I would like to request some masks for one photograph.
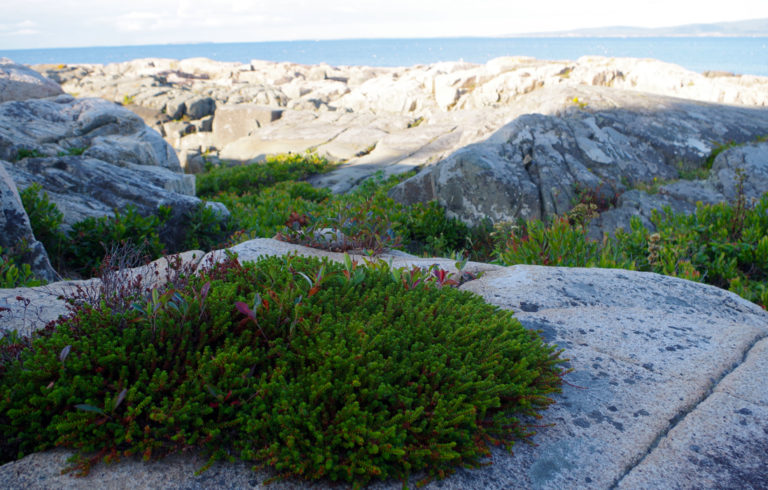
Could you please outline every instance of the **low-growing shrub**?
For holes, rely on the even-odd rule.
[[[10,288],[39,286],[44,282],[34,277],[30,265],[19,261],[17,255],[4,250],[0,246],[0,289]],[[0,319],[3,317],[0,312]]]
[[[229,167],[212,168],[210,172],[198,175],[196,181],[197,195],[203,197],[211,197],[220,192],[226,192],[238,195],[257,192],[263,188],[279,182],[291,180],[303,180],[312,175],[330,170],[332,166],[326,159],[313,153],[289,154],[269,157],[263,162],[253,164]]]
[[[272,237],[283,229],[292,213],[303,214],[314,213],[321,208],[321,203],[331,197],[331,192],[326,189],[316,189],[304,182],[285,181],[263,189],[259,192],[240,195],[232,193],[221,193],[211,200],[223,203],[229,210],[232,215],[232,228],[238,230],[244,239],[260,237]]]
[[[26,158],[36,158],[45,156],[46,155],[36,149],[22,148],[18,148],[14,157],[14,161],[19,161]]]
[[[81,276],[90,277],[97,271],[104,255],[116,244],[131,244],[141,249],[148,260],[156,259],[162,255],[164,247],[160,240],[158,231],[166,219],[170,209],[160,207],[158,215],[146,217],[139,215],[134,206],[128,205],[122,213],[116,209],[114,216],[108,216],[97,218],[88,218],[73,225],[71,230],[68,234],[66,247],[63,252],[63,260],[67,268]]]
[[[699,205],[692,215],[676,214],[666,207],[662,212],[654,211],[651,220],[656,230],[652,232],[641,225],[639,219],[632,218],[630,231],[617,230],[613,237],[605,236],[602,243],[589,239],[585,225],[571,222],[568,217],[558,218],[546,223],[540,221],[522,222],[499,233],[495,251],[496,259],[505,266],[522,263],[540,265],[621,268],[653,272],[686,279],[705,282],[734,292],[764,307],[768,306],[768,193],[753,207],[747,207],[741,198],[735,204]]]
[[[70,147],[63,151],[59,152],[57,156],[81,156],[87,149],[87,147]]]
[[[62,265],[55,260],[61,257],[63,244],[66,243],[66,236],[59,230],[63,220],[63,215],[54,203],[50,202],[48,195],[39,184],[34,183],[19,193],[25,210],[30,220],[31,228],[36,239],[42,243],[52,261],[52,265],[57,268]]]
[[[447,218],[443,209],[435,202],[405,206],[395,202],[386,195],[393,186],[412,175],[409,173],[385,179],[380,173],[365,181],[352,192],[342,195],[333,195],[329,190],[315,188],[305,182],[285,181],[261,189],[257,192],[221,192],[210,199],[225,204],[232,214],[232,229],[238,230],[232,240],[239,241],[259,237],[272,237],[276,235],[283,239],[294,243],[335,250],[365,249],[373,253],[379,252],[385,247],[399,247],[416,254],[445,255],[471,247],[472,231],[459,220]],[[342,240],[324,240],[316,232],[330,230]]]
[[[365,181],[352,192],[341,196],[332,195],[307,211],[305,206],[299,211],[292,209],[285,226],[280,232],[279,238],[294,243],[337,251],[363,249],[373,254],[379,253],[386,248],[401,248],[420,255],[447,255],[463,251],[469,246],[470,229],[459,220],[447,217],[444,210],[435,202],[419,203],[409,206],[401,205],[386,195],[390,189],[413,174],[409,173],[384,178],[380,173]],[[332,229],[332,239],[324,239],[317,233]]]
[[[532,434],[532,420],[552,402],[547,396],[561,389],[560,354],[506,312],[485,303],[480,297],[448,287],[445,271],[393,270],[381,262],[360,267],[347,258],[345,265],[287,255],[242,265],[233,257],[185,283],[135,298],[132,309],[114,311],[107,302],[82,306],[73,316],[39,333],[18,351],[0,357],[0,455],[16,457],[60,445],[78,450],[74,469],[84,472],[101,458],[111,461],[127,455],[141,455],[145,460],[192,448],[205,448],[214,459],[235,457],[274,469],[277,476],[352,482],[357,486],[374,479],[397,478],[404,481],[415,472],[441,477],[458,467],[478,465],[491,444],[511,444]]]
[[[222,220],[218,212],[201,201],[193,211],[187,216],[188,224],[185,240],[182,245],[182,250],[194,250],[201,249],[205,251],[210,251],[219,248],[224,248],[229,238],[233,231],[231,219],[226,221]]]

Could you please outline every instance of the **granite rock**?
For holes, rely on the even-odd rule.
[[[35,98],[42,98],[60,95],[63,91],[59,84],[43,76],[36,71],[26,66],[17,64],[7,58],[0,58],[0,103],[11,101],[23,100]]]
[[[4,167],[0,164],[0,231],[0,247],[5,255],[11,253],[20,256],[22,263],[28,264],[35,276],[46,281],[56,280],[56,274],[52,267],[44,247],[35,237],[27,214],[23,206],[15,184]]]

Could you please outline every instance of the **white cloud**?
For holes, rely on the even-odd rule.
[[[115,26],[119,31],[128,32],[139,32],[147,29],[152,30],[157,23],[157,16],[150,12],[130,12],[130,13],[120,16],[114,19]]]
[[[729,0],[727,9],[698,0],[649,0],[631,3],[612,0],[543,0],[523,3],[505,0],[330,0],[133,0],[120,2],[100,0],[0,0],[0,31],[3,35],[0,49],[31,47],[166,43],[173,42],[233,42],[302,39],[335,39],[369,37],[423,37],[490,36],[514,33],[619,25],[654,27],[701,22],[711,22],[768,17],[768,0]]]
[[[20,29],[15,31],[14,31],[7,34],[9,36],[26,36],[35,35],[40,33],[40,31],[33,29]]]

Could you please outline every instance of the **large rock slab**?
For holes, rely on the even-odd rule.
[[[727,200],[732,201],[737,199],[739,191],[739,181],[743,184],[741,190],[748,201],[759,199],[768,189],[768,141],[763,141],[728,149],[722,152],[715,158],[708,181],[712,184],[714,188],[725,196]]]
[[[654,274],[615,270],[519,266],[490,273],[461,287],[480,294],[490,303],[514,310],[517,318],[527,327],[541,330],[545,338],[565,349],[563,356],[569,358],[573,372],[567,375],[562,395],[556,396],[556,404],[545,412],[540,424],[555,423],[554,427],[540,431],[534,440],[536,446],[517,446],[514,458],[495,462],[488,474],[477,479],[475,488],[611,488],[621,481],[628,488],[700,488],[695,482],[729,486],[717,466],[695,465],[699,477],[688,484],[682,475],[674,475],[675,468],[687,465],[686,455],[667,452],[654,460],[643,459],[659,440],[674,431],[700,441],[699,451],[717,461],[726,461],[729,468],[750,474],[760,482],[768,476],[765,466],[756,469],[754,457],[744,461],[737,456],[749,451],[753,443],[742,437],[750,433],[764,440],[764,406],[751,417],[712,417],[711,408],[718,405],[719,380],[743,364],[743,373],[755,379],[761,372],[753,363],[742,363],[757,341],[768,336],[768,314],[757,306],[718,288]],[[663,480],[621,480],[641,462]],[[764,384],[753,386],[752,400],[763,399],[768,393]],[[710,423],[697,423],[690,417],[701,410]],[[738,435],[727,443],[720,442],[719,434]],[[724,415],[731,406],[719,409]]]
[[[84,155],[102,159],[116,165],[130,163],[163,167],[177,173],[181,172],[178,160],[173,150],[156,131],[147,127],[142,119],[127,109],[101,99],[79,99],[66,95],[50,99],[20,101],[0,104],[0,158],[11,160],[19,159],[19,150],[33,150],[44,156],[56,156],[62,153],[67,154],[75,150]]]
[[[762,387],[768,374],[768,339],[762,339],[751,349],[745,361],[718,383],[712,395],[688,414],[682,421],[660,440],[658,445],[634,468],[619,483],[618,488],[631,488],[664,486],[683,488],[765,488],[768,484],[768,474],[765,469],[768,462],[768,454],[765,450],[768,440],[768,393]]]
[[[498,267],[472,263],[467,268],[485,275],[461,286],[482,296],[490,303],[513,311],[524,326],[541,331],[546,340],[561,347],[572,371],[566,375],[562,393],[536,423],[539,428],[530,445],[516,444],[513,455],[492,448],[492,465],[473,470],[461,470],[444,480],[427,483],[425,489],[508,488],[629,488],[671,486],[682,488],[721,486],[760,487],[768,475],[759,446],[764,444],[768,390],[762,382],[768,343],[768,313],[733,294],[714,287],[650,273],[602,269],[574,269],[533,266]],[[193,475],[206,461],[195,451],[148,464],[130,457],[115,465],[97,465],[89,477],[77,479],[59,473],[71,451],[56,450],[34,455],[0,467],[0,483],[8,487],[43,488],[88,488],[95,485],[111,488],[245,488],[262,488],[269,471],[253,472],[245,463],[218,463],[200,476]],[[341,260],[344,256],[266,239],[258,239],[233,247],[242,262],[266,255],[295,253]],[[396,266],[452,266],[450,259],[420,258],[392,252],[383,258]],[[269,485],[276,488],[330,488],[328,482],[283,481]],[[201,259],[201,267],[225,256],[220,250]],[[378,482],[370,486],[377,489],[401,488],[400,482]]]
[[[539,90],[523,98],[558,105],[548,108],[549,114],[532,114],[520,116],[496,132],[484,142],[468,146],[393,189],[390,195],[398,201],[407,203],[437,199],[451,215],[470,223],[478,223],[487,217],[496,222],[522,219],[540,219],[569,212],[581,189],[589,189],[607,197],[628,190],[633,184],[679,178],[678,162],[698,162],[701,166],[717,141],[749,142],[768,133],[768,110],[708,104],[600,87],[579,87]],[[757,159],[757,149],[750,161]]]
[[[17,64],[7,58],[0,58],[0,103],[11,101],[50,97],[62,94],[63,90],[58,84],[26,66]]]
[[[217,108],[215,117],[213,123],[214,143],[218,148],[222,148],[226,145],[248,135],[253,131],[280,118],[282,110],[271,107],[261,106],[253,104],[240,104],[236,105],[226,105]]]

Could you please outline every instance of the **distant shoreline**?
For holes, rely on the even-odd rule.
[[[512,34],[512,36],[539,37],[665,37],[768,37],[768,19],[750,19],[738,21],[710,23],[689,24],[665,27],[649,28],[630,26],[607,26],[592,28],[573,29],[547,32],[533,32]]]
[[[575,60],[584,56],[596,56],[656,59],[681,66],[694,72],[719,71],[768,77],[768,37],[692,36],[643,37],[637,36],[605,37],[561,36],[557,37],[530,37],[382,39],[283,41],[248,43],[207,43],[7,50],[0,49],[0,57],[6,57],[23,64],[110,64],[145,58],[159,58],[180,59],[203,57],[217,61],[247,63],[253,60],[261,60],[311,65],[324,63],[333,66],[401,67],[455,61],[483,64],[491,59],[506,56],[524,56],[544,60]]]

